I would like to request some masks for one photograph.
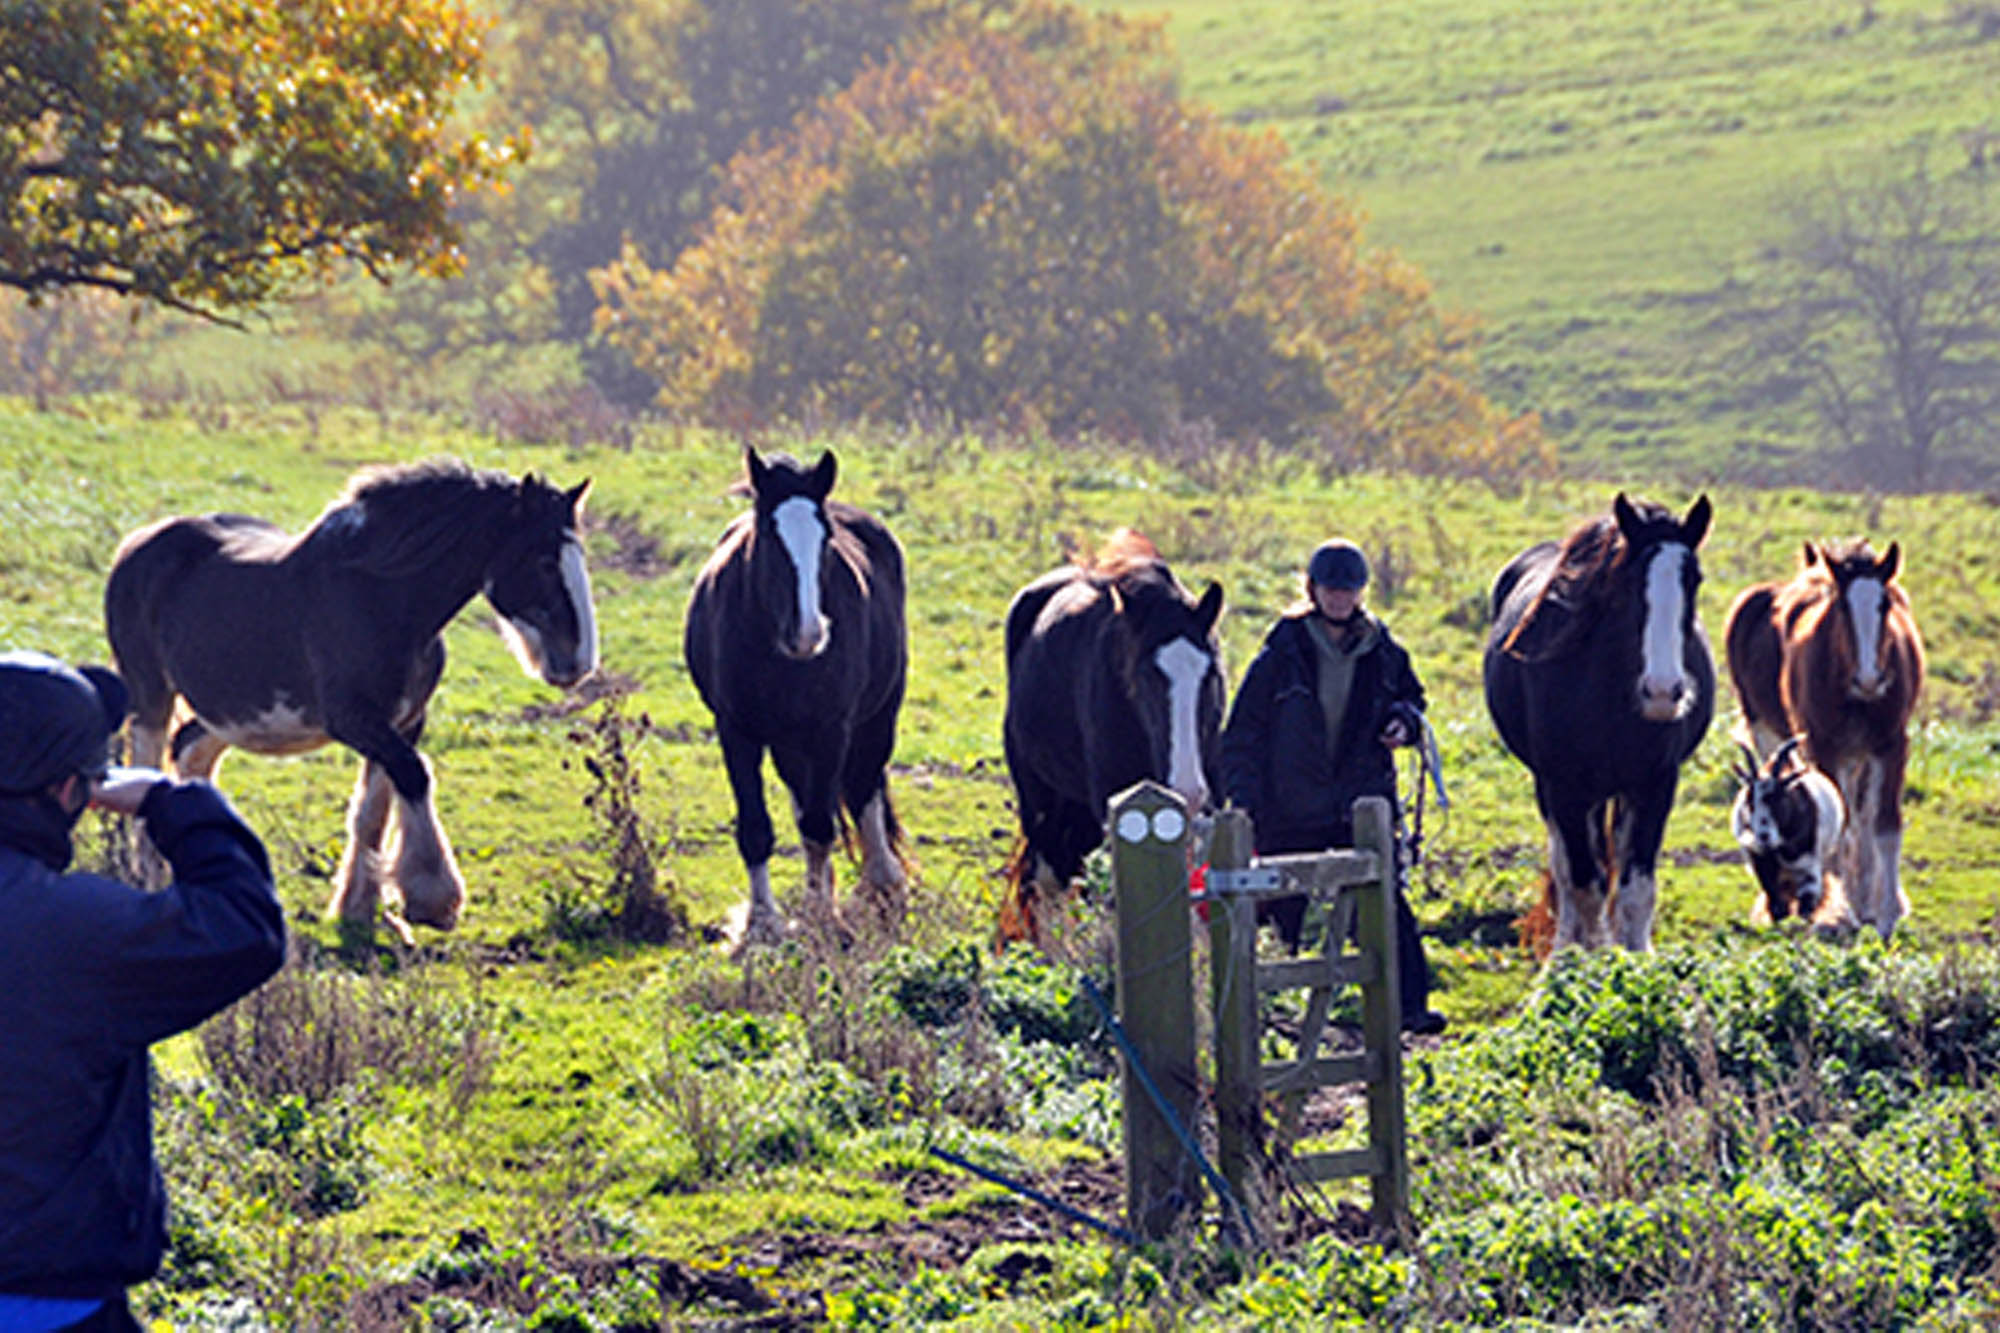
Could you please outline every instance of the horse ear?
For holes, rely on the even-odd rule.
[[[1639,523],[1637,514],[1624,492],[1620,491],[1616,495],[1613,502],[1613,515],[1620,530],[1629,538],[1633,535]]]
[[[816,500],[823,501],[832,490],[837,474],[837,458],[831,450],[824,450],[812,472],[810,478],[810,491]]]
[[[765,486],[769,473],[769,468],[763,461],[753,446],[746,444],[744,448],[745,467],[753,494],[761,494]]]
[[[1223,590],[1219,583],[1211,580],[1208,584],[1197,605],[1195,612],[1196,621],[1201,632],[1206,635],[1212,632],[1218,620],[1223,604]]]
[[[1809,569],[1819,562],[1819,551],[1811,539],[1802,541],[1801,554],[1802,567]]]
[[[1879,577],[1885,585],[1894,578],[1900,567],[1900,546],[1898,541],[1892,541],[1877,566]]]
[[[1690,548],[1698,547],[1709,530],[1713,512],[1710,500],[1705,493],[1698,497],[1681,524],[1684,539]]]
[[[592,485],[593,479],[587,477],[575,486],[564,492],[564,500],[572,517],[580,513],[585,499]]]

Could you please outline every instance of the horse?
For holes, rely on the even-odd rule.
[[[1895,580],[1900,567],[1900,545],[1893,541],[1879,558],[1865,540],[1803,545],[1800,568],[1788,582],[1755,584],[1739,595],[1729,612],[1725,636],[1728,664],[1742,710],[1744,738],[1767,756],[1789,735],[1803,735],[1804,758],[1838,785],[1850,818],[1836,862],[1853,913],[1887,940],[1910,907],[1898,873],[1902,832],[1901,800],[1908,753],[1908,727],[1923,682],[1925,650],[1906,594]]]
[[[1655,866],[1682,764],[1704,736],[1713,714],[1715,672],[1695,606],[1700,574],[1697,552],[1713,513],[1704,495],[1679,519],[1663,506],[1618,494],[1608,515],[1582,522],[1562,543],[1544,542],[1523,551],[1503,568],[1492,587],[1483,676],[1487,707],[1505,746],[1530,769],[1549,841],[1548,895],[1556,911],[1554,946],[1601,947],[1611,940],[1637,952],[1650,949],[1656,895]]]
[[[1206,806],[1216,786],[1224,692],[1215,628],[1223,605],[1222,588],[1211,581],[1198,601],[1177,579],[1148,539],[1129,529],[1120,529],[1094,558],[1049,571],[1017,591],[1005,619],[1007,694],[1003,728],[1004,751],[1020,821],[1020,835],[1007,871],[1010,888],[998,925],[1001,944],[1023,939],[1045,947],[1042,914],[1080,871],[1084,858],[1103,841],[1109,798],[1143,779],[1157,780],[1177,791],[1193,814]]]
[[[836,837],[858,825],[863,858],[860,886],[892,927],[902,919],[909,869],[886,780],[907,673],[904,558],[899,542],[881,521],[857,507],[828,499],[838,474],[836,456],[826,450],[810,470],[786,454],[765,458],[746,447],[744,481],[753,506],[729,524],[695,582],[684,625],[684,655],[693,680],[714,721],[735,802],[735,841],[749,878],[747,909],[733,934],[737,951],[782,940],[789,929],[774,900],[768,868],[775,837],[763,794],[762,765],[766,749],[790,794],[807,864],[808,909],[846,941],[852,935],[836,909],[831,851]]]
[[[1802,761],[1799,736],[1787,739],[1761,767],[1752,748],[1741,745],[1744,763],[1737,773],[1740,787],[1732,806],[1731,830],[1745,853],[1760,888],[1750,911],[1751,924],[1764,927],[1796,914],[1830,934],[1850,931],[1855,923],[1839,883],[1827,874],[1846,827],[1846,810],[1837,787],[1826,775]]]
[[[598,666],[597,631],[579,523],[588,481],[564,491],[529,473],[518,480],[448,458],[361,470],[309,528],[296,536],[263,519],[230,513],[165,518],[126,536],[114,557],[104,597],[107,637],[131,695],[133,762],[208,779],[230,745],[263,754],[294,754],[337,741],[360,754],[363,765],[347,811],[347,841],[327,911],[352,932],[373,928],[388,860],[403,910],[386,919],[407,940],[409,923],[452,930],[464,904],[464,882],[435,810],[433,772],[416,749],[447,657],[441,631],[475,595],[484,594],[523,670],[554,686],[572,687]],[[167,740],[178,699],[191,716]]]

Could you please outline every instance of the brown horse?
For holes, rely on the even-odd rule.
[[[1859,539],[1843,543],[1804,544],[1800,569],[1789,582],[1758,584],[1741,593],[1729,611],[1726,632],[1727,657],[1749,743],[1766,759],[1791,735],[1802,735],[1806,760],[1835,780],[1848,809],[1847,830],[1835,859],[1852,911],[1886,940],[1909,908],[1899,877],[1902,795],[1908,752],[1908,724],[1921,689],[1924,667],[1923,645],[1904,590],[1894,581],[1900,565],[1900,546],[1893,541],[1880,558]]]
[[[1002,739],[1021,824],[1021,839],[1008,871],[1010,886],[998,929],[1001,942],[1023,939],[1047,946],[1044,919],[1104,837],[1108,802],[1119,791],[1148,778],[1173,788],[1194,814],[1206,807],[1215,784],[1225,690],[1215,629],[1223,604],[1223,589],[1212,581],[1198,599],[1183,586],[1149,540],[1122,528],[1093,559],[1048,572],[1016,592],[1005,626],[1008,691]]]

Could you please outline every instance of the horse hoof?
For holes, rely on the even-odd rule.
[[[861,918],[873,932],[893,937],[899,935],[902,924],[907,916],[907,896],[902,882],[886,883],[863,880],[849,901],[847,916]]]
[[[454,930],[458,923],[464,900],[464,885],[444,874],[399,878],[398,886],[402,900],[402,917],[410,923],[444,931]]]
[[[731,960],[740,961],[756,949],[775,947],[784,943],[794,932],[783,919],[774,913],[751,914],[740,908],[732,914],[734,918],[725,929],[724,937]]]

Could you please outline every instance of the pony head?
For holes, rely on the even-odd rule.
[[[562,491],[530,472],[517,483],[509,517],[511,534],[492,564],[485,588],[487,599],[499,614],[502,633],[525,670],[556,686],[573,686],[597,668],[598,646],[593,603],[579,526],[588,480]]]
[[[752,448],[745,447],[747,483],[754,500],[754,530],[751,553],[758,598],[776,620],[779,653],[794,660],[809,660],[824,653],[833,628],[822,607],[822,581],[832,528],[824,505],[837,477],[837,461],[832,451],[824,451],[810,470],[786,454],[775,454],[767,461]]]
[[[1686,663],[1686,642],[1695,631],[1695,596],[1701,577],[1696,551],[1709,527],[1713,511],[1705,494],[1696,500],[1684,518],[1676,518],[1662,506],[1646,501],[1631,502],[1622,491],[1614,498],[1613,513],[1620,545],[1610,561],[1636,583],[1642,607],[1640,669],[1635,685],[1640,713],[1651,722],[1675,722],[1696,705],[1699,688]]]
[[[1150,768],[1196,812],[1206,807],[1211,798],[1210,775],[1215,772],[1224,693],[1215,630],[1223,604],[1223,589],[1211,580],[1198,600],[1187,592],[1160,560],[1124,566],[1106,586],[1122,633],[1121,674],[1151,752]]]
[[[1842,543],[1806,543],[1803,548],[1801,577],[1830,582],[1835,602],[1829,613],[1843,619],[1846,630],[1843,647],[1848,655],[1846,693],[1858,701],[1873,702],[1884,698],[1895,683],[1894,670],[1885,659],[1886,622],[1892,606],[1901,593],[1891,585],[1900,567],[1900,546],[1894,540],[1878,559],[1864,538]]]

